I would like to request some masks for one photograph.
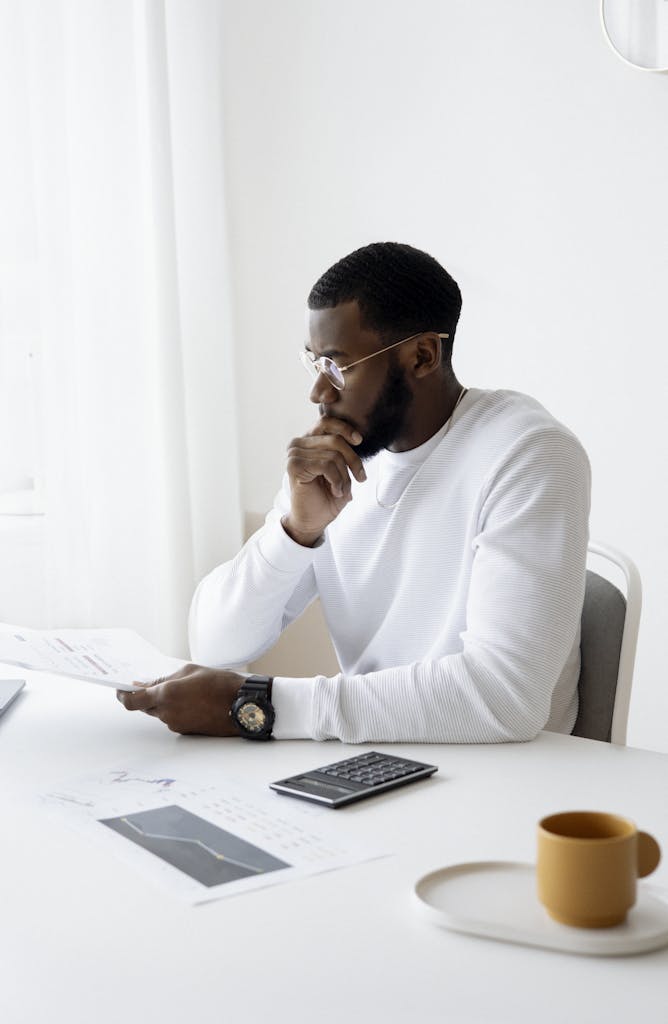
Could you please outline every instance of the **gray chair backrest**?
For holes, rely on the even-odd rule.
[[[626,615],[626,599],[616,586],[596,573],[587,570],[584,603],[581,624],[581,668],[578,687],[579,693],[579,707],[577,719],[571,734],[578,736],[610,742],[622,640]]]

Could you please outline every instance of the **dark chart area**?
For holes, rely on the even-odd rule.
[[[292,866],[258,847],[215,825],[177,805],[170,805],[132,814],[106,819],[99,819],[102,824],[152,853],[205,886],[210,887],[287,868]]]

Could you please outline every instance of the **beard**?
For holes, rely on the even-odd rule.
[[[363,461],[370,459],[383,449],[387,449],[400,437],[403,432],[413,400],[413,395],[394,353],[391,353],[392,358],[382,390],[369,415],[362,442],[353,448]]]

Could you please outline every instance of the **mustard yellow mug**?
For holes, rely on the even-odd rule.
[[[622,923],[636,900],[636,879],[650,874],[658,865],[662,853],[657,842],[650,834],[638,830],[632,821],[614,814],[586,811],[570,811],[545,817],[538,824],[537,882],[539,899],[553,919],[561,923],[581,928],[606,928]]]

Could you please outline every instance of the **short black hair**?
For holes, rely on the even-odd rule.
[[[456,282],[434,257],[409,245],[393,242],[376,242],[358,249],[339,260],[318,279],[308,296],[308,307],[314,310],[331,308],[348,301],[357,301],[363,327],[379,331],[384,345],[396,341],[401,334],[410,335],[424,330],[449,334],[449,339],[443,342],[444,353],[449,359],[462,304],[461,292]]]

